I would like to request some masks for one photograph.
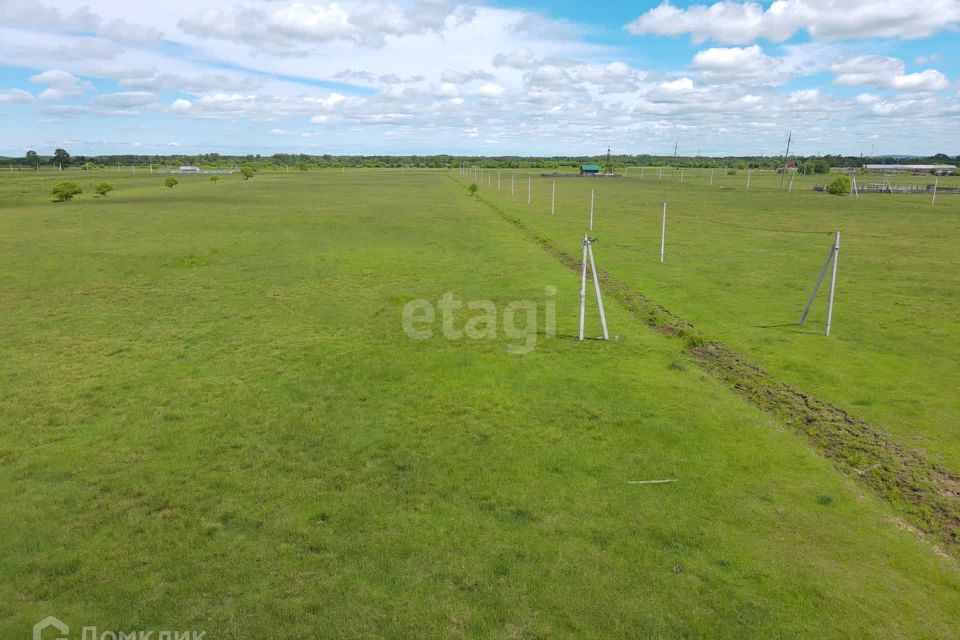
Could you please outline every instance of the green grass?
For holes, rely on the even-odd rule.
[[[617,340],[576,342],[579,279],[442,172],[347,171],[221,179],[186,176],[171,190],[156,176],[112,176],[117,191],[99,200],[86,193],[67,205],[48,202],[54,176],[0,176],[0,505],[0,637],[27,637],[34,622],[53,614],[78,629],[202,629],[208,638],[389,637],[952,637],[960,633],[960,569],[898,523],[892,509],[833,468],[775,418],[755,409],[684,358],[681,344],[652,332],[612,301],[606,311]],[[794,274],[800,295],[767,296],[736,306],[729,295],[706,297],[722,279],[716,268],[668,264],[674,279],[662,278],[645,243],[656,226],[635,203],[660,199],[631,180],[610,184],[621,204],[616,218],[598,198],[598,260],[688,317],[803,383],[819,379],[785,366],[792,361],[827,371],[816,353],[859,353],[864,362],[900,363],[856,336],[853,292],[840,288],[835,340],[783,329],[761,329],[801,304],[827,250],[821,239],[798,242],[794,257],[815,272]],[[400,309],[413,298],[436,300],[447,290],[463,300],[543,300],[545,286],[557,286],[557,338],[542,337],[527,356],[507,353],[512,340],[444,340],[410,341],[401,330]],[[561,209],[551,221],[540,211],[523,214],[576,252],[583,212]],[[715,233],[713,243],[682,235],[679,221],[669,246],[719,256],[746,243]],[[871,411],[889,412],[872,378],[841,385],[852,365],[836,367],[835,395],[876,393]],[[919,213],[931,247],[949,267],[947,223]],[[842,287],[851,287],[861,251],[853,239],[841,257]],[[773,223],[780,195],[759,193],[756,216]],[[864,203],[851,217],[862,228],[889,221]],[[950,402],[944,381],[922,397]],[[676,477],[674,485],[633,485],[627,481]],[[953,271],[930,281],[949,295]],[[948,354],[933,354],[929,367],[943,367]],[[918,260],[901,237],[906,264]],[[730,309],[741,317],[706,322]],[[702,275],[699,295],[684,288]]]
[[[597,265],[628,282],[716,339],[723,341],[787,381],[839,405],[895,435],[898,440],[954,470],[960,469],[960,396],[956,381],[960,322],[960,196],[943,194],[932,207],[928,195],[866,194],[857,199],[813,192],[811,186],[825,182],[825,176],[797,177],[791,194],[780,192],[778,175],[753,171],[750,191],[745,190],[745,171],[731,177],[718,169],[710,186],[708,169],[686,171],[682,185],[664,169],[662,183],[656,180],[656,169],[646,168],[643,181],[635,168],[622,180],[559,179],[556,213],[550,216],[550,179],[534,177],[534,203],[526,205],[526,174],[518,175],[516,196],[510,197],[508,176],[497,193],[495,180],[482,194],[503,205],[542,236],[575,256],[589,219],[589,189],[596,189],[595,226]],[[775,231],[842,231],[835,311],[831,338],[823,337],[829,275],[804,327],[796,325],[833,240],[829,234],[787,233]],[[666,262],[659,264],[662,202],[667,202]],[[960,179],[947,177],[940,184],[960,186]],[[927,179],[903,177],[904,182]]]

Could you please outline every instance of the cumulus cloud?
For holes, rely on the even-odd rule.
[[[489,73],[482,70],[477,70],[462,72],[447,68],[442,71],[441,76],[441,82],[453,84],[463,84],[477,80],[491,80],[495,77]]]
[[[369,46],[383,46],[387,37],[401,37],[438,31],[448,24],[472,20],[474,11],[444,0],[423,0],[406,7],[395,3],[371,0],[360,4],[318,3],[293,2],[267,9],[257,5],[232,8],[209,8],[181,19],[178,25],[182,30],[193,35],[243,43],[256,49],[268,50],[275,55],[298,53],[296,47],[334,41],[350,41]]]
[[[752,43],[760,38],[782,43],[802,30],[815,39],[833,39],[878,37],[913,39],[925,37],[956,26],[960,21],[960,0],[928,0],[923,3],[905,3],[900,0],[777,0],[766,6],[753,2],[736,2],[725,0],[708,5],[700,4],[681,9],[666,2],[640,16],[625,27],[633,35],[651,35],[672,36],[688,34],[696,44],[710,39],[727,44]]]
[[[160,42],[163,38],[163,34],[158,30],[148,26],[132,23],[122,18],[114,18],[100,29],[100,34],[105,37],[122,42],[139,45],[152,45]]]
[[[34,96],[28,92],[18,89],[12,89],[7,91],[0,91],[0,105],[17,104],[27,104],[34,101]]]
[[[688,92],[694,90],[694,83],[689,77],[683,77],[678,79],[661,83],[660,89],[669,93],[675,93]]]
[[[492,60],[495,67],[506,67],[518,69],[529,69],[537,63],[537,59],[533,51],[526,47],[522,47],[508,52],[497,53]]]
[[[181,91],[189,93],[200,93],[219,89],[223,91],[250,91],[255,90],[263,86],[262,80],[246,75],[233,73],[229,74],[220,72],[186,73],[176,73],[148,71],[122,70],[114,74],[120,77],[119,84],[125,88],[155,92],[176,91]]]
[[[700,77],[704,82],[721,83],[775,83],[785,81],[787,77],[782,60],[768,56],[758,44],[749,47],[711,48],[696,53],[691,64],[692,68],[700,72]]]
[[[30,78],[31,82],[35,84],[44,84],[49,86],[38,96],[41,100],[56,101],[71,98],[82,97],[84,93],[93,89],[93,84],[80,80],[70,72],[55,69],[45,71]]]
[[[903,61],[896,58],[870,55],[850,58],[831,66],[830,69],[836,74],[834,82],[841,85],[852,86],[872,86],[880,88],[887,88],[910,92],[933,92],[947,89],[950,85],[949,80],[941,72],[931,69],[916,73],[906,73]]]
[[[74,31],[95,31],[101,22],[100,17],[92,13],[89,8],[85,6],[69,13],[62,13],[60,9],[46,4],[37,0],[0,0],[0,14],[5,25],[47,29],[58,29]]]
[[[186,113],[191,109],[192,105],[191,101],[186,99],[178,98],[172,102],[170,106],[170,110],[176,113]]]
[[[149,92],[134,91],[132,92],[119,92],[97,96],[90,102],[94,105],[106,107],[121,108],[132,108],[145,106],[156,103],[157,95]]]
[[[66,62],[93,60],[99,61],[116,59],[123,49],[114,43],[100,38],[80,37],[51,46],[33,43],[12,47],[7,54],[11,59],[23,60],[33,65],[39,60],[47,59],[54,60],[59,64]]]

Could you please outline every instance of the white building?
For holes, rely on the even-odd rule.
[[[196,165],[182,165],[178,168],[180,172],[200,172],[200,167]]]
[[[954,165],[942,164],[932,165],[910,164],[865,164],[863,168],[870,171],[891,172],[902,172],[925,173],[933,172],[944,173],[954,173],[958,168]]]

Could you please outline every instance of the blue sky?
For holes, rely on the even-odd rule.
[[[234,153],[427,154],[527,155],[598,154],[609,145],[617,152],[667,154],[677,143],[681,154],[779,154],[790,130],[797,154],[960,154],[960,0],[931,0],[913,4],[895,0],[779,0],[772,2],[589,3],[568,1],[342,0],[239,0],[233,3],[173,0],[160,3],[124,3],[101,0],[0,0],[0,155],[20,156],[30,148],[47,155],[60,146],[75,154],[206,152]]]

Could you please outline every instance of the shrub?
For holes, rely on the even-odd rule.
[[[727,171],[727,175],[730,176],[737,175],[737,170],[733,169],[730,169]]]
[[[57,184],[52,191],[53,194],[58,202],[69,201],[75,196],[82,193],[82,189],[80,185],[75,182],[68,182],[70,181]]]
[[[471,196],[475,196],[479,189],[477,184],[473,183],[468,187],[468,191]]]
[[[113,186],[107,183],[100,183],[95,186],[95,191],[98,195],[102,196],[106,196],[109,192],[114,190]]]
[[[210,177],[210,181],[212,182],[216,182],[219,180],[219,176],[218,175],[214,175]]]
[[[171,188],[178,184],[178,183],[177,179],[171,176],[166,178],[165,183],[164,183],[166,187]]]
[[[254,168],[250,165],[244,165],[240,170],[241,175],[243,176],[244,180],[248,180],[253,177],[255,172]]]
[[[827,186],[827,192],[834,195],[845,195],[849,193],[851,189],[851,180],[847,175],[842,175],[837,177],[834,181]]]

